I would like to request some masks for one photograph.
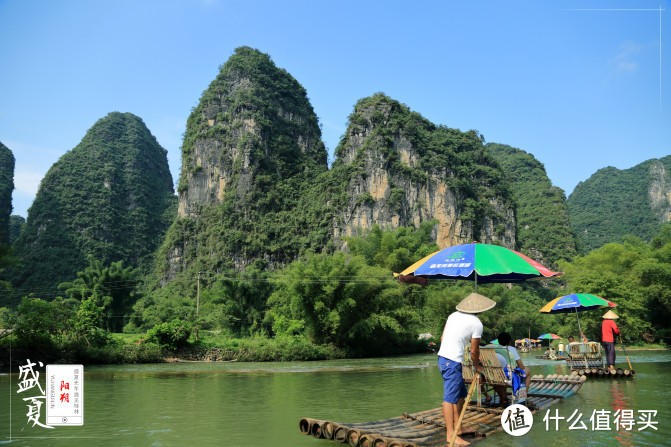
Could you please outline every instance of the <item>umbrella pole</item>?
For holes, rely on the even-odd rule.
[[[474,269],[475,288],[475,292],[477,293],[477,273]]]
[[[577,312],[577,307],[573,309],[575,309],[575,310],[578,323],[579,328],[579,332],[582,333],[581,327],[579,319],[578,310]],[[582,341],[582,336],[581,338],[581,343]]]
[[[579,319],[578,311],[576,306],[575,310],[578,323],[579,330],[580,334],[580,339],[581,343],[583,342],[582,331]],[[587,355],[585,353],[585,366],[587,370],[589,367],[587,359]]]

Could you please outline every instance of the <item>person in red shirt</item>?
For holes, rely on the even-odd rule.
[[[605,314],[603,315],[602,330],[602,341],[605,347],[607,364],[609,369],[613,369],[614,367],[616,355],[615,356],[614,340],[614,336],[621,334],[614,320],[619,318],[611,309]]]

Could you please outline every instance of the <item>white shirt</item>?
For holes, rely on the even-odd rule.
[[[563,352],[564,350],[564,344],[562,343],[561,342],[558,346],[558,350]]]
[[[458,311],[453,313],[447,318],[443,333],[442,340],[438,355],[456,362],[463,363],[463,358],[465,350],[464,348],[466,344],[470,344],[472,338],[480,339],[482,337],[483,327],[482,323],[475,315]]]
[[[515,362],[515,365],[511,365],[513,369],[517,366],[516,363],[517,360],[520,360],[520,356],[515,348],[511,346],[507,346],[508,352],[511,357],[512,355],[512,361]],[[500,353],[496,352],[497,357],[503,368],[505,368],[508,366],[507,357]],[[496,349],[503,349],[503,347],[499,348]]]

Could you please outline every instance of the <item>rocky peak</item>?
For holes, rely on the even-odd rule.
[[[285,70],[277,68],[268,55],[248,47],[240,47],[220,69],[219,74],[202,95],[199,104],[190,115],[182,149],[183,164],[179,187],[179,217],[199,216],[201,208],[223,203],[225,194],[233,194],[237,202],[249,203],[254,194],[253,187],[258,177],[263,176],[279,180],[310,171],[327,170],[327,154],[323,144],[317,119],[304,88]]]
[[[345,205],[341,216],[335,220],[334,237],[355,234],[357,228],[369,229],[377,222],[381,227],[392,229],[401,226],[418,226],[422,222],[437,220],[433,235],[440,248],[475,240],[515,247],[515,221],[513,205],[501,171],[493,160],[484,150],[481,138],[475,131],[464,132],[435,125],[404,105],[381,93],[359,101],[350,117],[346,135],[336,150],[337,159],[333,170],[350,170],[351,174],[347,188],[348,201]]]
[[[667,222],[671,221],[671,178],[663,163],[659,160],[653,160],[649,168],[650,184],[648,189],[648,193],[651,209],[659,216],[660,222]]]
[[[326,244],[322,236],[317,243],[310,234],[318,218],[305,216],[304,209],[299,203],[307,195],[306,190],[314,185],[317,176],[328,173],[327,153],[323,143],[317,117],[308,99],[306,90],[286,71],[277,67],[268,55],[248,47],[240,47],[221,67],[217,76],[203,93],[198,104],[189,117],[182,147],[182,170],[178,188],[179,196],[178,220],[160,255],[166,262],[161,269],[164,282],[191,268],[197,262],[215,272],[230,268],[241,269],[256,261],[274,265],[293,261],[306,246]]]

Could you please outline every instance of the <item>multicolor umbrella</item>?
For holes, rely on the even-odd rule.
[[[550,340],[561,339],[561,337],[555,334],[550,333],[546,333],[539,336],[538,337],[539,340],[546,340],[544,339]],[[548,345],[548,347],[550,343],[549,341]]]
[[[407,268],[400,274],[402,280],[405,275],[410,275],[433,279],[459,279],[475,281],[475,289],[477,292],[477,283],[504,283],[519,282],[534,278],[548,278],[561,276],[564,272],[553,272],[530,258],[518,252],[499,246],[480,243],[472,243],[448,247],[429,255]]]
[[[616,304],[595,295],[579,293],[574,293],[554,299],[541,308],[539,312],[548,313],[565,313],[574,312],[575,310],[584,311],[597,308],[616,307]]]
[[[582,331],[578,315],[578,312],[590,310],[598,308],[614,307],[618,306],[616,304],[598,296],[589,294],[578,293],[574,293],[554,299],[548,303],[542,308],[539,311],[543,313],[564,313],[575,312],[578,319],[579,330],[582,334]]]
[[[539,336],[538,339],[547,339],[551,340],[560,339],[563,338],[555,334],[550,333],[546,333]]]
[[[500,344],[498,340],[499,339],[495,339],[495,340],[490,341],[490,344],[498,344],[496,345]]]

